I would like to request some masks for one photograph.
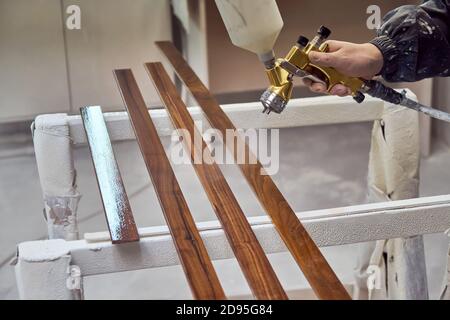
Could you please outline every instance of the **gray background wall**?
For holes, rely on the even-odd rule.
[[[106,110],[123,110],[122,103],[112,75],[112,69],[130,67],[134,70],[148,105],[159,105],[159,99],[141,64],[147,60],[164,60],[152,43],[157,40],[170,40],[172,36],[172,26],[169,0],[0,0],[0,94],[0,123],[22,120],[31,120],[38,114],[56,112],[78,113],[79,108],[88,105],[100,105]],[[263,69],[253,54],[232,46],[213,0],[188,0],[192,23],[184,48],[191,64],[214,93],[227,100],[238,101],[244,92],[258,93],[268,84]],[[325,24],[333,30],[333,38],[357,42],[363,42],[372,38],[375,32],[366,28],[367,6],[374,4],[380,5],[383,14],[400,5],[419,3],[420,1],[345,0],[337,2],[325,0],[277,0],[285,25],[275,49],[280,56],[286,53],[300,33],[311,37],[319,25]],[[423,103],[432,103],[450,109],[449,80],[443,79],[435,82],[434,91],[430,81],[409,85]],[[64,26],[67,15],[64,9],[73,3],[81,6],[81,30],[67,30]],[[443,141],[450,144],[450,125],[435,123],[434,134]],[[423,149],[426,155],[430,147],[429,138],[430,122],[424,119],[422,123]],[[297,91],[303,95],[308,93],[304,91]]]
[[[0,0],[0,71],[0,122],[31,119],[37,114],[55,112],[66,112],[77,113],[79,108],[88,105],[102,105],[105,110],[122,109],[122,103],[112,75],[112,69],[131,67],[134,71],[148,104],[156,104],[159,100],[142,64],[151,60],[161,60],[162,57],[152,43],[157,40],[171,40],[170,4],[169,0],[26,0]],[[67,6],[75,4],[81,7],[81,30],[69,30],[65,28]]]

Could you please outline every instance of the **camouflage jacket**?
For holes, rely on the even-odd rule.
[[[419,6],[409,5],[402,6],[390,12],[384,17],[382,26],[378,31],[378,36],[370,42],[378,47],[384,56],[384,65],[381,74],[385,80],[393,82],[405,81],[410,82],[432,77],[445,77],[450,76],[450,0],[429,0]]]

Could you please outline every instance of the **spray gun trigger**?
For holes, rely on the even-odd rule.
[[[287,71],[292,75],[296,76],[302,79],[309,79],[313,81],[314,82],[322,84],[326,86],[327,86],[327,83],[321,79],[298,68],[296,66],[289,62],[285,60],[283,60],[280,64],[281,68],[285,69]]]

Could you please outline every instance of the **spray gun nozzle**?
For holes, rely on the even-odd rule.
[[[262,95],[260,100],[264,107],[264,109],[263,113],[269,114],[272,112],[279,114],[283,112],[287,105],[287,101],[281,97],[281,96],[269,89],[268,89]]]

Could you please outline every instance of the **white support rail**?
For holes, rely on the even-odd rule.
[[[72,264],[80,268],[82,276],[88,276],[134,270],[163,267],[178,265],[179,261],[169,231],[166,227],[153,227],[140,229],[141,241],[137,243],[118,245],[112,245],[106,233],[87,234],[84,240],[72,241],[58,240],[38,241],[21,243],[18,247],[18,259],[15,272],[18,276],[18,285],[22,298],[39,298],[43,299],[70,298],[72,294],[66,287],[66,268]],[[320,246],[333,246],[392,238],[408,237],[431,233],[441,233],[450,228],[450,195],[427,198],[398,201],[300,213],[298,215],[315,242]],[[209,254],[213,260],[229,259],[234,257],[219,223],[217,221],[197,224]],[[266,216],[249,218],[252,227],[267,254],[283,252],[287,250],[271,222]],[[36,284],[44,285],[39,280],[45,275],[45,288],[59,288],[56,290],[36,290]],[[30,275],[34,275],[34,279],[30,279]]]
[[[245,129],[250,128],[287,128],[319,125],[364,122],[369,122],[382,119],[384,111],[384,102],[369,97],[361,106],[348,98],[321,97],[317,98],[297,99],[291,100],[289,106],[282,115],[272,114],[268,116],[262,113],[262,108],[260,102],[229,105],[223,105],[222,107],[237,128]],[[108,113],[104,115],[110,135],[111,141],[135,140],[135,136],[126,112],[122,112]],[[173,127],[165,109],[153,109],[149,111],[160,136],[168,136],[172,134]],[[74,144],[86,144],[86,138],[80,116],[72,116],[62,115],[67,119],[67,123],[70,129],[70,136]],[[195,120],[207,120],[203,115],[200,107],[190,107],[189,112]],[[44,115],[37,118],[45,121],[48,116]],[[50,121],[55,121],[49,118]]]

